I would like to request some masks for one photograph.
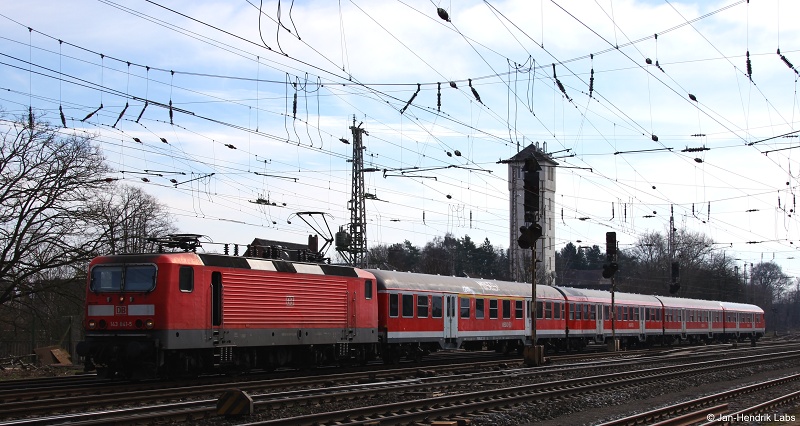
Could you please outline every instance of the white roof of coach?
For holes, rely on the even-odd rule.
[[[721,311],[722,309],[721,302],[715,301],[702,300],[683,298],[660,296],[656,296],[663,304],[667,308],[676,308],[693,309],[704,310]]]
[[[611,299],[611,293],[606,291],[565,287],[556,287],[565,294],[568,301],[578,302],[601,301],[605,303],[610,303]],[[615,292],[615,303],[660,306],[662,305],[654,296],[619,292]]]
[[[379,291],[404,290],[497,296],[503,296],[530,297],[531,289],[531,284],[527,283],[510,282],[487,279],[446,276],[383,270],[375,269],[366,270],[376,277]],[[553,299],[563,299],[562,295],[552,287],[544,286],[537,286],[537,297]]]
[[[763,309],[755,305],[739,303],[729,302],[719,302],[722,307],[726,310],[736,311],[743,312],[747,312],[764,313]]]

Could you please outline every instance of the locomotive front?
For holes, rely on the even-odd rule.
[[[161,301],[165,300],[158,286],[159,268],[163,262],[163,255],[120,255],[99,257],[92,261],[89,268],[84,325],[85,340],[79,343],[77,349],[79,355],[85,357],[85,370],[90,371],[96,369],[101,376],[112,377],[118,374],[130,377],[139,373],[150,376],[156,371],[158,364],[159,331],[164,328]]]

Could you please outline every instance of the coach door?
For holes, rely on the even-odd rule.
[[[457,306],[458,299],[456,295],[445,295],[444,333],[444,338],[449,339],[456,338],[458,329],[458,304]]]
[[[595,310],[596,326],[596,336],[603,336],[603,306],[598,304],[591,307]]]

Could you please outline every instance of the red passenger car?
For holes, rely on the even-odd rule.
[[[379,329],[384,361],[395,362],[401,357],[418,358],[424,354],[442,349],[493,349],[502,351],[519,350],[530,340],[529,303],[530,285],[518,283],[379,270],[368,270],[377,278],[379,305]]]
[[[720,302],[724,312],[724,333],[727,338],[740,340],[749,339],[753,342],[765,334],[765,322],[763,310],[756,306],[748,304],[725,302]]]

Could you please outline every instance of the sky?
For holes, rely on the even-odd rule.
[[[800,61],[800,29],[791,19],[800,15],[800,3],[791,0],[747,1],[520,0],[494,1],[263,1],[74,0],[69,2],[0,0],[0,107],[6,120],[26,114],[30,107],[68,134],[91,135],[102,150],[120,183],[142,188],[170,208],[180,232],[206,235],[208,251],[223,243],[247,244],[255,238],[304,242],[313,231],[296,212],[322,212],[332,232],[349,222],[352,144],[351,125],[365,129],[365,167],[379,170],[365,174],[368,246],[408,241],[419,246],[447,232],[504,247],[510,246],[507,168],[499,162],[535,142],[559,163],[556,175],[556,251],[566,244],[605,246],[605,232],[615,231],[621,248],[628,248],[649,232],[667,232],[671,213],[677,228],[710,237],[719,256],[733,257],[739,265],[775,260],[789,276],[800,277],[800,231],[795,213],[800,163],[797,84]],[[438,16],[437,7],[446,12],[449,22]]]

